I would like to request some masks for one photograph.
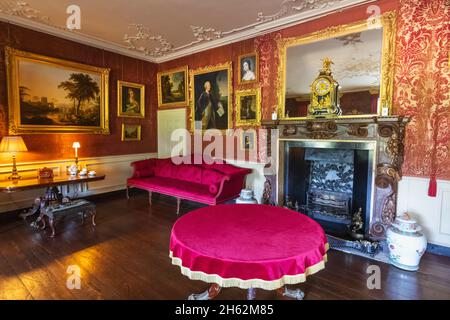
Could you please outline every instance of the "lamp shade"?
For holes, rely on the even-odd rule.
[[[0,144],[0,152],[16,153],[17,152],[24,152],[28,151],[28,150],[21,136],[4,136],[1,141]]]
[[[79,142],[74,142],[72,146],[73,148],[77,149],[81,147]]]

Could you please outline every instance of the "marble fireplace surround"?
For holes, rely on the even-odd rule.
[[[374,171],[372,186],[372,202],[369,225],[365,229],[367,238],[376,240],[385,238],[386,229],[396,216],[398,185],[402,175],[401,171],[404,155],[404,140],[405,126],[410,121],[409,117],[393,116],[385,117],[375,116],[373,117],[363,117],[324,119],[287,120],[263,121],[261,125],[269,131],[276,129],[277,139],[272,139],[272,143],[276,143],[278,148],[272,149],[270,145],[266,150],[278,150],[277,154],[269,154],[274,164],[265,171],[266,182],[263,200],[266,203],[274,203],[278,205],[284,205],[284,171],[285,143],[291,141],[313,142],[316,144],[322,142],[332,147],[334,141],[341,145],[346,142],[358,145],[365,143],[374,145],[373,165]]]

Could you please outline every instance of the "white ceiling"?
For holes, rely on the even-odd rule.
[[[24,1],[0,0],[0,20],[5,20],[42,31],[118,52],[139,57],[154,62],[161,62],[224,44],[248,38],[350,6],[371,1],[371,0],[204,0],[65,0],[28,0]],[[81,29],[72,31],[66,29],[67,6],[77,4],[81,10]],[[147,40],[134,40],[134,36],[147,38]]]
[[[337,38],[320,41],[288,48],[286,59],[286,97],[293,97],[310,93],[310,86],[313,81],[318,75],[319,71],[322,67],[322,59],[326,57],[330,58],[334,64],[330,66],[335,80],[339,83],[341,92],[350,91],[354,91],[372,88],[379,88],[380,83],[381,65],[382,33],[382,29],[371,29],[360,33],[351,34],[344,37]]]

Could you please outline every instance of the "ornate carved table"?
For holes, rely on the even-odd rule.
[[[33,207],[21,216],[24,219],[39,212],[44,212],[49,205],[55,203],[59,203],[62,198],[62,188],[66,187],[69,192],[69,186],[74,185],[79,185],[82,190],[87,187],[87,183],[106,179],[105,175],[87,176],[74,176],[65,175],[61,176],[58,176],[51,179],[28,179],[0,181],[0,192],[10,193],[20,191],[45,188],[45,195],[40,197],[36,198]],[[38,220],[34,221],[31,225],[38,228],[39,217]]]
[[[304,294],[300,289],[294,290],[289,289],[285,286],[305,282],[307,276],[316,273],[325,267],[328,245],[326,236],[320,225],[305,215],[284,208],[265,205],[241,204],[230,204],[207,207],[195,210],[178,219],[172,229],[170,241],[170,256],[173,264],[179,266],[182,274],[193,280],[200,280],[213,284],[205,293],[189,295],[189,299],[198,300],[211,299],[218,295],[222,287],[237,287],[248,290],[247,299],[255,299],[255,288],[280,291],[283,295],[303,300]]]

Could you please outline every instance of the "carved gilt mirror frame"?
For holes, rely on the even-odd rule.
[[[381,106],[388,106],[390,116],[392,113],[392,102],[394,74],[395,50],[396,18],[396,14],[393,10],[374,18],[344,25],[334,26],[305,35],[299,37],[283,38],[277,41],[280,59],[278,69],[277,93],[278,101],[278,106],[277,110],[279,119],[300,120],[306,119],[306,117],[285,117],[285,110],[286,88],[286,79],[287,49],[291,47],[307,44],[323,40],[344,36],[350,34],[377,28],[382,30],[381,67],[380,92],[380,107],[377,114],[381,116]],[[344,115],[338,117],[340,118],[352,118],[373,117],[375,114],[366,114],[364,115]]]

